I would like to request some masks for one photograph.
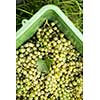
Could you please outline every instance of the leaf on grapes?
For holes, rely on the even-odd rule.
[[[43,59],[38,59],[37,62],[38,68],[37,66],[38,71],[43,72],[48,72],[50,69],[52,62],[52,60],[51,59],[47,59],[41,60]]]

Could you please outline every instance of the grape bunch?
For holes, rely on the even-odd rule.
[[[83,60],[82,56],[76,49],[69,39],[66,38],[64,34],[60,31],[55,22],[50,22],[46,21],[38,30],[35,35],[26,42],[16,50],[16,100],[83,100]],[[37,63],[40,58],[41,60],[41,62]],[[51,63],[48,61],[51,60]]]

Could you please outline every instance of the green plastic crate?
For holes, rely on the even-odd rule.
[[[36,32],[39,27],[43,24],[46,19],[52,21],[56,22],[56,23],[59,28],[65,35],[68,39],[70,39],[77,49],[82,55],[83,51],[83,36],[82,34],[73,24],[57,6],[53,5],[47,5],[43,7],[34,15],[33,16],[32,18],[28,20],[24,19],[22,22],[22,26],[23,25],[17,32],[16,37],[16,49],[21,46],[24,42],[31,38]]]

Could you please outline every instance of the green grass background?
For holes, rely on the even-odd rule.
[[[16,5],[16,30],[17,30],[22,26],[21,21],[24,19],[28,19],[32,17],[42,6],[49,4],[53,4],[57,6],[64,12],[67,17],[68,15],[68,17],[81,32],[83,33],[83,0],[23,0],[23,3],[22,3],[18,5]]]

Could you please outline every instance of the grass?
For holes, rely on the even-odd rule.
[[[47,4],[54,4],[58,6],[65,14],[65,15],[69,17],[69,18],[79,30],[83,33],[83,0],[23,0],[23,3],[16,6],[16,30],[17,30],[22,26],[21,21],[24,19],[28,19],[32,17],[41,7]]]

